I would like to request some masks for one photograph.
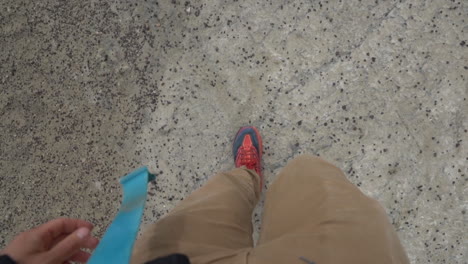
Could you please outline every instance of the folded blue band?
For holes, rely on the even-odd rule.
[[[129,264],[133,247],[139,228],[145,205],[147,193],[147,186],[148,182],[154,180],[155,176],[149,173],[147,167],[143,167],[136,170],[119,180],[123,188],[123,200],[119,212],[111,224],[107,229],[97,248],[95,250],[88,263],[89,264],[101,264],[105,263],[122,264]]]

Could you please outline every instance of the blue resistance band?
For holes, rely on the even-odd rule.
[[[129,264],[133,247],[139,228],[145,205],[147,193],[147,183],[155,179],[155,175],[150,174],[147,167],[142,167],[120,179],[120,183],[123,188],[123,200],[119,212],[111,224],[107,229],[103,237],[87,264],[102,264],[106,263],[119,264]]]

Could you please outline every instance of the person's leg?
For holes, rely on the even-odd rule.
[[[314,263],[318,264],[339,263],[359,264],[364,263],[408,263],[407,257],[392,226],[388,221],[386,213],[379,203],[363,194],[358,188],[348,181],[340,169],[317,157],[303,155],[291,161],[282,171],[267,193],[263,217],[262,229],[258,245],[249,256],[249,263]]]
[[[248,126],[240,128],[233,142],[233,151],[235,166],[239,168],[226,173],[221,173],[212,178],[202,187],[193,193],[183,201],[169,214],[146,230],[136,244],[132,260],[132,264],[141,264],[149,260],[175,253],[181,253],[188,256],[192,264],[205,263],[246,263],[248,255],[253,246],[252,231],[252,212],[258,200],[262,187],[261,164],[262,148],[262,141],[258,129]]]
[[[143,231],[142,237],[136,242],[132,259],[132,264],[142,264],[150,260],[175,253],[181,253],[188,256],[192,264],[207,263],[217,260],[221,263],[225,261],[231,263],[236,259],[245,259],[248,252],[253,245],[252,234],[252,224],[251,217],[253,209],[258,201],[260,190],[260,179],[253,171],[239,168],[228,172],[218,174],[212,178],[203,186],[177,205],[175,209],[163,218]]]

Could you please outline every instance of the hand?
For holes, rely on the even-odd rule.
[[[94,249],[99,242],[97,238],[93,237],[90,233],[93,227],[91,223],[82,220],[65,218],[60,218],[48,222],[33,229],[24,232],[18,235],[4,250],[0,252],[0,255],[8,255],[19,264],[57,264],[68,263],[69,261],[82,262],[86,262],[91,255],[81,249]]]

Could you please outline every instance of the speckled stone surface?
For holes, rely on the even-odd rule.
[[[51,1],[2,0],[0,4],[0,211],[0,246],[4,245],[15,233],[59,216],[80,217],[96,223],[96,234],[101,234],[117,210],[121,196],[117,178],[145,163],[159,175],[156,184],[152,184],[144,222],[149,223],[159,218],[217,171],[232,168],[231,141],[239,126],[251,124],[261,128],[265,143],[264,167],[268,185],[289,159],[301,153],[317,154],[340,166],[355,184],[384,205],[413,263],[467,263],[468,157],[468,1],[450,1],[185,1]],[[255,212],[254,221],[258,231],[262,201]]]

